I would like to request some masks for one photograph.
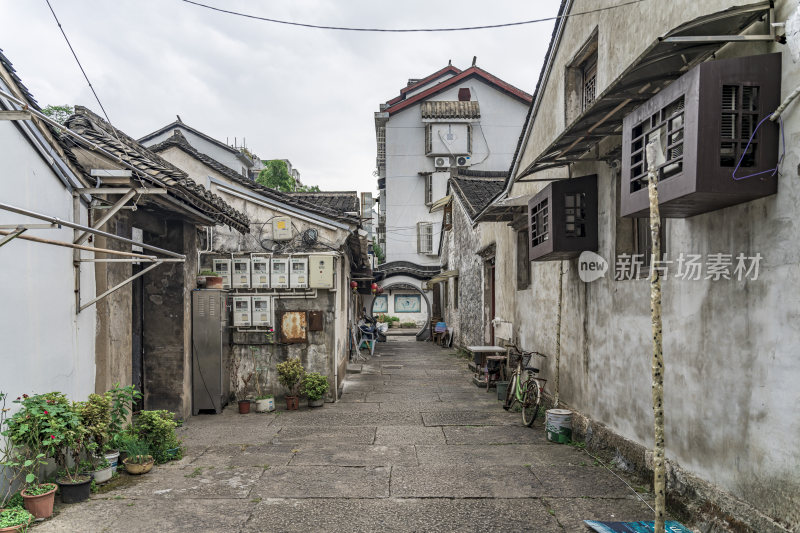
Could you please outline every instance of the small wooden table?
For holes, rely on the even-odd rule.
[[[490,360],[496,365],[506,361],[506,349],[498,346],[467,346],[466,350],[473,354],[473,359],[475,367],[475,373],[476,379],[484,383],[488,387],[490,384],[490,371],[488,364]]]

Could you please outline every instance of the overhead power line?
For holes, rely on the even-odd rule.
[[[270,18],[228,10],[191,0],[182,0],[183,2],[211,10],[236,16],[272,23],[315,29],[362,32],[400,33],[429,32],[450,32],[495,29],[533,24],[604,11],[638,3],[645,0],[633,0],[619,4],[577,13],[536,19],[489,25],[441,28],[408,28],[402,29],[384,28],[348,27],[304,23]]]

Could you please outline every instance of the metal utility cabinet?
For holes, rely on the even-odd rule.
[[[192,390],[193,394],[192,411],[195,416],[202,410],[213,410],[217,413],[221,412],[230,394],[230,385],[228,363],[224,348],[228,341],[228,324],[227,291],[221,290],[192,290],[192,305],[193,381]]]

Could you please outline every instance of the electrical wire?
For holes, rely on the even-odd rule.
[[[184,2],[196,6],[223,13],[260,21],[306,28],[344,31],[390,33],[449,32],[494,29],[532,24],[599,12],[639,3],[645,0],[633,0],[619,4],[582,12],[528,20],[489,25],[441,28],[419,28],[403,29],[381,28],[349,27],[326,25],[320,25],[290,21],[269,18],[228,10],[205,4],[192,0],[181,0]]]

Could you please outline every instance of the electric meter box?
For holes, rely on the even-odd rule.
[[[270,288],[270,258],[263,256],[253,256],[251,262],[251,287],[256,288]]]
[[[266,296],[252,296],[252,326],[267,326],[271,324],[270,303],[270,297]]]
[[[251,297],[247,296],[235,296],[231,299],[233,300],[233,325],[237,327],[246,326],[251,326],[252,322],[251,311]]]
[[[273,258],[271,260],[271,284],[272,288],[289,288],[289,272],[288,270],[289,258]]]
[[[231,283],[233,288],[250,288],[250,258],[234,258],[232,262],[233,273]]]
[[[291,240],[292,236],[292,230],[291,219],[288,217],[277,217],[272,220],[273,230],[273,240],[278,241],[282,241]]]
[[[308,257],[299,258],[293,257],[290,260],[290,280],[291,288],[308,288]]]
[[[223,278],[223,289],[231,289],[231,259],[213,259],[213,269],[219,276]]]
[[[332,289],[334,276],[334,260],[333,256],[327,255],[311,255],[309,258],[309,288]]]

